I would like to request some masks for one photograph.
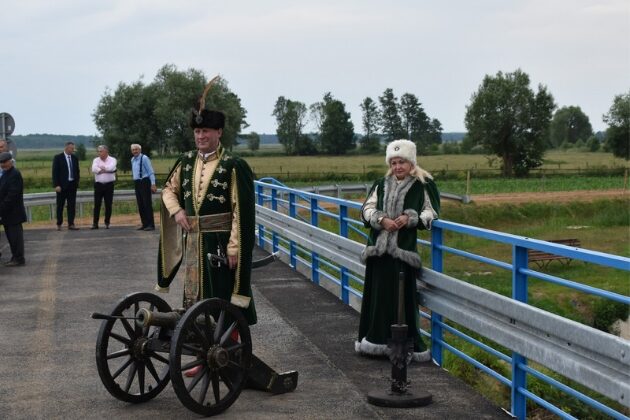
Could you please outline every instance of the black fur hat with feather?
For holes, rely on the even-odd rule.
[[[222,112],[215,110],[211,110],[205,109],[205,101],[207,94],[214,83],[218,80],[220,76],[216,76],[211,80],[206,85],[198,103],[198,106],[192,110],[192,114],[190,123],[191,129],[200,128],[223,129],[225,124],[225,116]]]

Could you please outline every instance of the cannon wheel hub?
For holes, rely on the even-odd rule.
[[[208,366],[212,369],[218,369],[227,366],[229,362],[229,354],[227,350],[221,346],[212,346],[209,350],[207,354],[207,358]]]
[[[141,359],[145,357],[145,352],[146,346],[148,342],[148,338],[144,337],[140,337],[133,341],[133,342],[131,346],[131,350],[133,355],[136,359]]]

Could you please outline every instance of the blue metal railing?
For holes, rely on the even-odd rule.
[[[431,268],[437,272],[443,272],[443,260],[445,252],[504,269],[512,273],[512,299],[527,304],[528,278],[534,278],[625,304],[630,306],[630,297],[546,274],[529,269],[527,251],[533,249],[620,270],[630,271],[630,258],[561,245],[442,220],[435,220],[431,233],[431,241],[418,239],[418,244],[431,248]],[[483,371],[511,389],[511,413],[519,419],[526,419],[526,405],[529,400],[563,418],[574,418],[569,414],[528,390],[526,377],[532,376],[595,409],[614,418],[627,419],[625,415],[528,366],[526,358],[514,352],[509,356],[480,342],[445,322],[440,314],[420,312],[422,317],[430,320],[430,332],[420,331],[425,336],[430,336],[432,356],[437,365],[442,365],[444,349]],[[266,180],[256,182],[257,203],[316,226],[324,225],[327,230],[334,230],[341,236],[347,238],[353,233],[361,238],[366,238],[367,234],[362,222],[350,215],[354,212],[357,217],[362,203],[292,189],[277,182]],[[318,284],[323,277],[340,287],[340,296],[344,303],[349,304],[351,295],[362,299],[363,273],[353,273],[345,267],[338,267],[292,241],[281,240],[276,232],[266,232],[263,225],[259,225],[259,245],[264,248],[267,243],[275,251],[286,253],[294,269],[299,263],[309,270],[312,281]],[[512,263],[507,263],[444,245],[444,232],[453,232],[512,246]],[[444,332],[454,335],[511,365],[512,375],[509,379],[448,343],[444,339]]]

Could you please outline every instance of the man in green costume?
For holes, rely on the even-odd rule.
[[[251,275],[252,254],[255,238],[255,208],[253,174],[246,161],[232,155],[220,145],[220,141],[225,123],[225,116],[222,112],[205,109],[203,97],[198,109],[194,109],[190,124],[194,132],[196,150],[182,154],[171,171],[162,193],[161,219],[157,291],[166,293],[181,264],[184,270],[184,307],[188,308],[199,300],[216,297],[226,300],[239,307],[250,325],[255,324],[257,320],[250,283]],[[217,267],[208,266],[207,253],[217,254],[225,258],[227,263],[219,263]]]

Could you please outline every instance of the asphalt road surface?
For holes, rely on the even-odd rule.
[[[158,233],[138,231],[128,225],[107,230],[58,231],[46,229],[25,230],[27,265],[22,267],[0,267],[0,419],[173,419],[200,418],[180,404],[170,384],[157,397],[146,403],[134,405],[117,400],[108,393],[101,382],[95,366],[95,345],[100,322],[89,318],[92,311],[109,313],[116,302],[128,293],[140,291],[151,292],[155,280]],[[316,286],[280,262],[275,262],[256,271],[253,288],[260,322],[252,328],[253,349],[256,355],[279,371],[299,370],[299,385],[294,392],[275,396],[259,391],[245,390],[234,404],[219,417],[226,418],[278,419],[429,418],[507,418],[506,414],[457,379],[430,363],[411,365],[408,372],[414,388],[433,393],[433,403],[427,407],[411,409],[390,409],[373,406],[366,402],[367,391],[389,388],[390,366],[389,361],[363,358],[354,354],[353,343],[358,325],[358,314],[322,288]],[[169,295],[162,295],[172,307],[181,307],[181,283],[176,279]],[[0,245],[4,262],[10,253],[3,234]]]

